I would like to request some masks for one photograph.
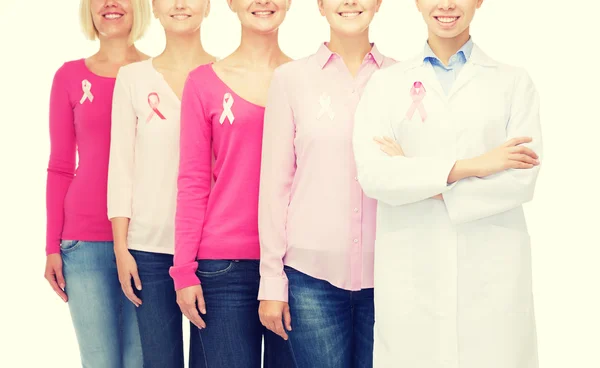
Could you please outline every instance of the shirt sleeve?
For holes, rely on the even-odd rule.
[[[108,173],[108,185],[107,198],[109,219],[120,217],[131,218],[132,210],[134,160],[137,117],[132,102],[132,94],[124,74],[121,70],[117,76],[113,96],[112,112],[110,153]]]
[[[476,220],[503,212],[520,206],[533,198],[534,190],[540,167],[539,165],[529,169],[511,169],[483,178],[471,177],[461,180],[449,191],[443,195],[446,206],[451,220],[454,224],[458,224]],[[523,71],[516,79],[515,85],[512,97],[511,111],[506,131],[508,139],[525,136],[532,137],[532,142],[526,145],[542,158],[542,142],[539,110],[540,106],[539,97],[535,87],[528,74]]]
[[[261,276],[258,300],[288,301],[288,282],[284,269],[283,259],[287,249],[286,228],[288,208],[290,201],[291,189],[296,169],[296,160],[294,143],[295,127],[292,110],[284,83],[284,76],[278,68],[272,79],[265,112],[259,197],[259,209],[258,216],[261,257],[260,264],[260,272]]]
[[[200,279],[196,276],[197,264],[196,259],[201,240],[203,227],[209,194],[211,189],[211,140],[212,136],[211,121],[207,118],[203,104],[193,79],[189,76],[184,86],[181,109],[180,148],[180,158],[178,178],[178,189],[175,222],[175,245],[174,264],[169,273],[174,280],[176,290],[200,284]]]
[[[381,73],[390,69],[375,72],[368,83],[358,105],[355,115],[355,123],[353,137],[353,146],[359,182],[367,196],[392,206],[398,206],[421,201],[447,191],[453,186],[447,184],[448,176],[456,161],[455,157],[419,157],[389,156],[380,149],[374,138],[383,136],[394,137],[391,122],[390,111],[394,101],[389,101],[386,92],[385,82]]]
[[[60,244],[64,222],[64,201],[70,185],[74,177],[76,162],[76,143],[73,108],[69,96],[65,80],[67,76],[63,66],[54,76],[50,97],[49,116],[50,154],[47,172],[46,199],[47,224],[46,241],[46,255],[60,252]]]

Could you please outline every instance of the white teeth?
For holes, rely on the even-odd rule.
[[[343,17],[354,17],[360,15],[360,12],[343,12],[339,14]]]
[[[185,20],[189,18],[191,16],[185,15],[174,15],[171,17],[177,20]]]
[[[451,23],[455,21],[456,21],[457,17],[438,17],[437,20],[443,23]]]
[[[257,11],[252,13],[255,15],[258,16],[266,16],[270,15],[274,13],[273,11]]]
[[[107,19],[117,19],[122,17],[122,15],[120,14],[107,14],[103,16]]]

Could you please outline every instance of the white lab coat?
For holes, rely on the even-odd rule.
[[[529,146],[541,157],[542,152],[538,96],[532,81],[524,70],[498,63],[487,56],[476,46],[447,96],[443,90],[431,66],[423,62],[423,54],[375,73],[367,86],[357,110],[354,132],[354,148],[359,180],[366,194],[378,200],[377,229],[375,255],[375,368],[538,368],[536,333],[532,293],[530,242],[522,205],[532,199],[539,168],[523,170],[509,170],[483,178],[471,177],[447,186],[447,177],[456,160],[478,156],[500,145],[512,137],[531,136],[533,141]],[[427,92],[422,102],[428,117],[423,122],[418,108],[410,120],[406,115],[413,101],[409,92],[416,81],[421,81]],[[386,135],[394,138],[404,150],[406,157],[387,157],[372,138]],[[429,198],[443,192],[444,201]]]

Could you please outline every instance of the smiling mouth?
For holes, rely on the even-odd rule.
[[[108,20],[116,20],[121,18],[122,16],[123,18],[123,14],[119,13],[105,13],[107,14],[103,14],[103,17]]]
[[[446,25],[450,25],[456,22],[460,17],[458,16],[438,16],[434,17],[438,22]]]
[[[176,20],[186,20],[192,16],[185,14],[174,14],[176,15],[171,15],[171,19],[172,18]]]
[[[362,11],[354,11],[350,12],[339,12],[338,15],[344,18],[355,18],[361,15],[362,13]]]
[[[260,17],[267,17],[271,16],[275,14],[275,11],[263,10],[265,11],[254,11],[251,13],[255,16]]]

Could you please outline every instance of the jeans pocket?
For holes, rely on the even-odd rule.
[[[234,266],[236,262],[231,260],[198,260],[198,268],[196,272],[199,276],[206,277],[222,275],[230,271]]]
[[[64,252],[71,251],[77,249],[82,243],[81,241],[75,240],[61,240],[60,247],[61,251]]]

